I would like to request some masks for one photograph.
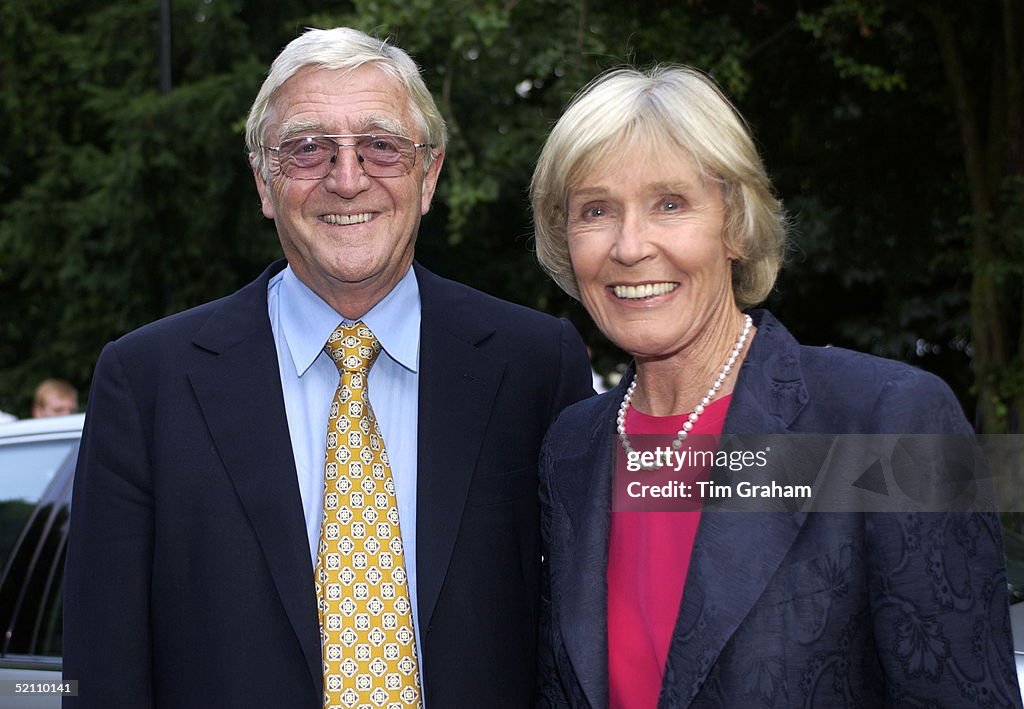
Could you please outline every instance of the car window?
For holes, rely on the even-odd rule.
[[[17,500],[34,503],[38,501],[41,495],[76,442],[73,438],[62,440],[36,440],[0,445],[0,501],[4,502]]]

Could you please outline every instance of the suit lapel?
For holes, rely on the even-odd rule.
[[[679,614],[671,642],[659,707],[688,707],[714,667],[716,659],[763,592],[795,540],[804,520],[804,513],[715,511],[707,510],[702,514]],[[722,433],[729,434],[785,434],[809,398],[800,373],[797,343],[767,311],[755,312],[758,331],[741,371]]]
[[[416,270],[422,305],[418,418],[417,525],[417,596],[420,628],[429,627],[451,557],[473,473],[506,363],[481,350],[478,346],[494,332],[493,326],[481,321],[456,287],[417,265]]]
[[[195,337],[195,344],[213,354],[207,363],[187,372],[219,454],[261,544],[277,590],[307,660],[312,680],[319,691],[321,680],[321,655],[312,570],[283,398],[276,350],[267,311],[267,286],[270,276],[285,265],[278,261],[256,281],[225,300]]]

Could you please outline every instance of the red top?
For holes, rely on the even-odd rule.
[[[650,709],[656,706],[667,659],[669,646],[679,611],[692,550],[701,514],[699,504],[688,504],[694,511],[612,511],[607,575],[608,597],[608,641],[610,709]],[[654,417],[637,412],[631,407],[626,416],[626,430],[630,435],[657,434],[676,434],[686,416]],[[731,396],[724,396],[710,403],[689,434],[720,435]],[[690,469],[685,475],[688,480],[703,472]],[[692,502],[700,502],[696,493]],[[641,479],[642,472],[633,474]]]

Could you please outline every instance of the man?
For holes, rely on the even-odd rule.
[[[264,215],[274,220],[285,258],[236,294],[150,325],[107,345],[97,365],[77,473],[66,576],[64,678],[79,680],[79,697],[66,706],[111,707],[523,707],[532,705],[539,573],[536,455],[547,426],[564,406],[591,393],[583,343],[569,324],[489,297],[434,275],[412,262],[420,218],[430,205],[444,158],[444,124],[411,59],[399,49],[348,28],[303,33],[277,57],[249,115],[246,138]]]
[[[69,415],[77,412],[78,406],[78,393],[76,388],[65,380],[56,378],[49,378],[44,380],[36,387],[33,398],[32,417],[37,418]]]

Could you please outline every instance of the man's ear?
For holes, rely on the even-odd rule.
[[[256,164],[255,157],[255,153],[250,153],[249,158],[250,167],[252,168],[254,178],[261,202],[262,213],[267,218],[273,220],[275,216],[273,204],[270,193],[270,188]]]
[[[421,214],[425,215],[429,210],[436,188],[439,176],[445,156],[443,152],[438,152],[435,157],[432,163],[424,175],[421,192]]]

